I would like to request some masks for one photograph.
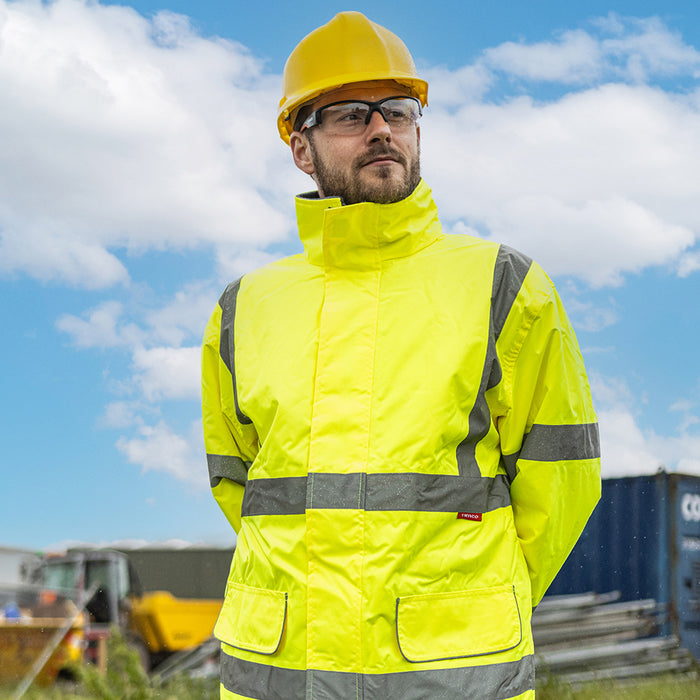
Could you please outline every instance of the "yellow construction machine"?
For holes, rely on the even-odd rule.
[[[137,650],[145,670],[156,670],[159,665],[174,654],[194,649],[210,640],[222,600],[178,598],[165,591],[143,593],[136,574],[126,554],[112,550],[83,550],[61,555],[44,557],[35,574],[33,583],[24,587],[12,602],[0,608],[0,683],[30,678],[48,684],[72,662],[83,660],[105,666],[106,640],[113,629],[118,628],[129,644]]]

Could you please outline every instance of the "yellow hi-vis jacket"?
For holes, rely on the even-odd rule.
[[[297,197],[297,218],[305,252],[252,271],[226,289],[207,326],[203,351],[203,422],[212,492],[239,537],[215,634],[222,641],[221,697],[293,700],[471,698],[534,698],[534,663],[530,615],[573,546],[600,495],[599,445],[596,418],[578,344],[551,282],[538,265],[509,248],[464,235],[443,235],[429,187],[423,182],[400,203],[343,205],[338,198]]]

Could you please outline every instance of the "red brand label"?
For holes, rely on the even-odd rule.
[[[456,515],[458,519],[463,519],[475,521],[482,521],[482,513],[476,513],[460,512]]]

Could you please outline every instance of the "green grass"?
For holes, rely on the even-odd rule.
[[[48,688],[32,688],[23,696],[23,700],[101,700],[216,700],[219,695],[219,686],[218,679],[194,679],[183,676],[165,683],[157,683],[148,677],[142,667],[137,652],[128,646],[118,632],[113,632],[109,639],[107,652],[108,668],[106,675],[102,675],[95,666],[88,664],[77,665],[73,670],[75,680],[69,682],[60,680]],[[0,688],[0,700],[8,700],[14,697],[15,687]]]
[[[576,688],[553,680],[537,688],[537,700],[700,700],[700,680],[682,675],[675,676],[671,674],[647,680],[639,679],[622,682],[608,681],[591,682]]]

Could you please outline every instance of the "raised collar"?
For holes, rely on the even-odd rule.
[[[441,227],[430,189],[422,179],[413,193],[403,200],[390,204],[362,203],[344,206],[338,197],[324,198],[305,195],[296,197],[296,210],[299,233],[307,258],[312,264],[321,266],[354,269],[377,268],[384,261],[408,256],[429,245],[442,236]]]

